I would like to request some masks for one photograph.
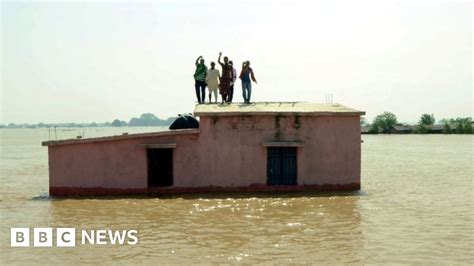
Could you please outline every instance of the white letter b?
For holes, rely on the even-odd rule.
[[[11,246],[14,247],[28,247],[30,243],[29,242],[29,228],[11,228]]]
[[[34,240],[33,242],[35,247],[52,247],[52,239],[53,235],[52,228],[34,228],[34,233],[33,238],[34,236]]]

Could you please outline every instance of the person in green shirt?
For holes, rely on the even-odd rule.
[[[203,104],[205,101],[206,76],[206,74],[208,70],[207,65],[206,67],[204,57],[200,56],[196,59],[195,66],[196,64],[196,69],[194,74],[195,84],[195,90],[197,99],[199,104]]]

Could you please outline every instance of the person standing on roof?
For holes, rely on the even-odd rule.
[[[218,63],[221,65],[222,69],[222,73],[219,86],[222,99],[222,104],[227,103],[228,94],[229,92],[232,80],[232,67],[229,63],[228,57],[226,55],[224,58],[224,63],[221,62],[221,60],[222,52],[219,53]]]
[[[214,93],[215,103],[217,103],[217,93],[219,86],[220,73],[218,69],[215,68],[215,63],[211,61],[211,68],[207,71],[206,80],[209,92],[209,103],[212,103],[211,93]]]
[[[252,89],[251,81],[257,83],[253,70],[250,66],[250,62],[249,61],[245,61],[242,66],[242,70],[239,77],[241,79],[242,83],[242,89],[243,93],[244,103],[249,104],[250,104],[250,101]]]
[[[237,77],[237,72],[235,68],[233,66],[233,60],[232,62],[230,59],[229,64],[232,68],[232,81],[230,86],[229,91],[227,102],[228,104],[232,103],[234,91],[235,82]]]
[[[200,56],[196,59],[195,66],[196,64],[196,69],[194,74],[195,84],[195,88],[196,96],[198,100],[198,103],[201,104],[205,102],[205,94],[206,82],[207,66],[205,65],[205,61],[202,56]]]

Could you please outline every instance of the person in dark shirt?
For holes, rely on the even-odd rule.
[[[196,64],[196,69],[194,74],[195,84],[195,88],[196,96],[198,100],[198,103],[201,104],[205,102],[205,95],[206,81],[205,83],[207,71],[208,70],[206,64],[205,66],[205,61],[202,56],[200,56],[196,59],[195,66]]]
[[[222,99],[222,104],[227,103],[228,100],[227,100],[232,80],[233,73],[232,72],[232,67],[229,63],[228,57],[226,55],[224,58],[224,64],[221,60],[222,52],[219,53],[218,63],[221,65],[222,69],[221,77],[220,82],[219,88]]]
[[[243,93],[244,103],[249,104],[250,102],[251,95],[252,89],[251,81],[257,83],[253,70],[250,66],[250,62],[246,60],[243,64],[241,74],[240,72],[239,78],[241,79],[242,83],[242,89]]]

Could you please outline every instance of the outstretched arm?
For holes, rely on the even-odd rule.
[[[219,52],[218,62],[220,65],[224,65],[223,64],[221,61],[222,52]]]
[[[203,56],[200,56],[196,59],[195,64],[196,65],[198,65],[199,61],[202,57]]]

